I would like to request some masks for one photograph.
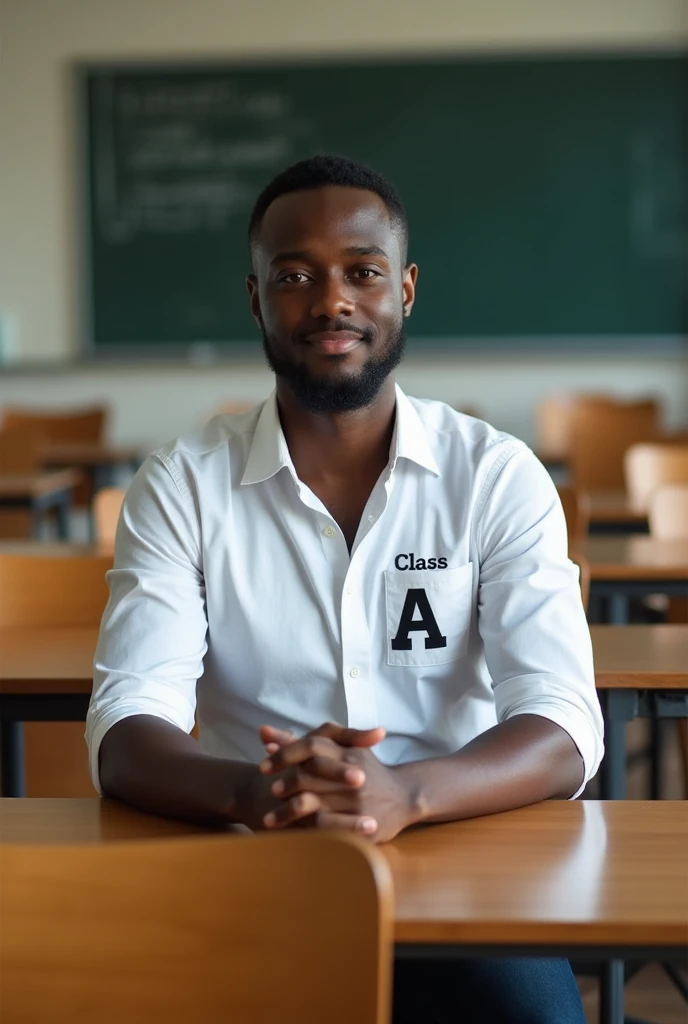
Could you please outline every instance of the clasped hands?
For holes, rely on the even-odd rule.
[[[356,730],[329,723],[296,739],[291,733],[265,726],[260,729],[260,736],[268,755],[258,768],[279,804],[263,816],[262,825],[267,829],[280,829],[288,827],[338,828],[369,836],[376,842],[387,842],[411,822],[409,794],[397,769],[383,765],[370,748],[384,739],[385,729]]]

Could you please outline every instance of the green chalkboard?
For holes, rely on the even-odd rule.
[[[420,265],[419,293],[410,334],[421,341],[544,338],[556,345],[578,338],[675,337],[685,333],[688,296],[688,55],[664,56],[366,61],[280,65],[101,66],[82,69],[88,209],[86,240],[90,346],[97,351],[165,352],[200,343],[231,344],[256,338],[243,287],[248,265],[246,226],[253,200],[266,181],[288,164],[313,152],[335,152],[368,162],[394,180],[406,204],[410,223],[410,257]]]

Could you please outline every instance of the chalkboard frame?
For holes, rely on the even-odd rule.
[[[357,58],[345,53],[291,54],[287,56],[261,55],[169,59],[160,57],[78,61],[71,64],[77,117],[75,186],[77,193],[77,316],[80,345],[76,364],[111,363],[118,365],[152,363],[206,366],[261,361],[263,357],[258,331],[253,339],[190,343],[110,344],[95,341],[94,330],[91,244],[92,232],[90,195],[93,185],[90,171],[87,102],[89,76],[110,72],[157,72],[164,74],[191,71],[226,73],[235,70],[256,69],[273,71],[326,64],[344,67],[360,62],[377,66],[452,61],[459,63],[529,63],[556,59],[637,60],[688,57],[688,48],[679,43],[672,47],[583,51],[573,48],[521,51],[506,50],[436,51],[429,53],[370,51]],[[414,335],[411,323],[406,354],[441,359],[449,357],[501,357],[521,354],[548,354],[557,358],[601,356],[607,357],[652,355],[670,357],[688,354],[688,332],[673,334],[620,334],[480,335],[430,336]]]

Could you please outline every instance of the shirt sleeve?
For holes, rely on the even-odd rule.
[[[603,721],[595,684],[591,640],[580,592],[578,567],[569,560],[566,522],[557,491],[548,473],[530,450],[524,447],[501,456],[487,481],[482,509],[478,513],[478,544],[480,567],[478,623],[495,697],[497,716],[500,722],[519,714],[538,714],[556,723],[571,736],[584,762],[584,778],[576,798],[599,767],[603,752]]]
[[[143,464],[127,492],[117,530],[113,569],[107,574],[110,596],[102,619],[94,666],[94,684],[86,724],[86,739],[89,751],[91,777],[97,790],[101,792],[98,764],[99,748],[105,733],[117,722],[132,715],[155,715],[190,733],[194,725],[196,683],[200,676],[207,647],[207,622],[198,519],[193,497],[176,468],[154,454]]]

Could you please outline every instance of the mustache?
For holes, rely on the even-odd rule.
[[[359,326],[351,322],[345,318],[335,318],[328,321],[322,321],[312,325],[306,329],[299,331],[297,337],[299,341],[305,341],[311,335],[317,332],[335,332],[340,331],[359,335],[362,341],[372,343],[375,339],[375,331],[370,327]]]

